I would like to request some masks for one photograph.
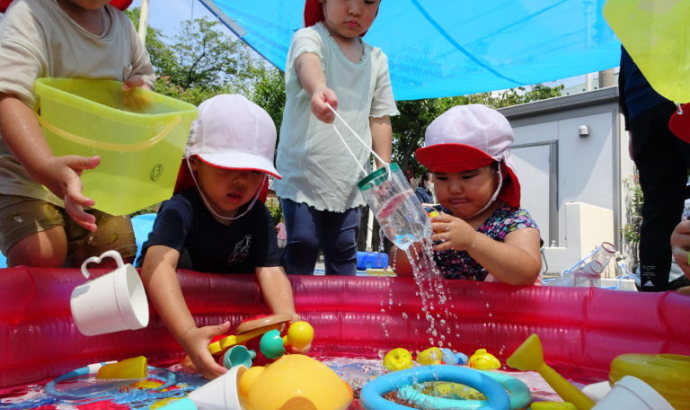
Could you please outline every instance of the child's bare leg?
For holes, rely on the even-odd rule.
[[[56,268],[61,268],[64,264],[67,252],[67,242],[64,227],[60,226],[55,226],[53,228],[30,235],[18,241],[9,249],[7,257],[8,266],[11,267],[22,265],[37,267]]]

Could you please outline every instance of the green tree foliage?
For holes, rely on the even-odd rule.
[[[273,67],[262,70],[257,70],[252,99],[255,103],[265,109],[274,121],[277,128],[279,131],[281,126],[284,106],[286,102],[285,87],[285,80],[283,72]]]
[[[168,39],[158,30],[149,26],[147,31],[146,46],[157,76],[155,91],[196,105],[209,98],[222,93],[236,93],[245,95],[251,98],[256,84],[261,81],[269,70],[263,61],[257,56],[243,43],[220,30],[222,23],[204,18],[184,21],[179,32],[172,39]],[[137,27],[140,9],[136,8],[126,12]]]

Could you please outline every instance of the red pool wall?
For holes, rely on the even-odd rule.
[[[443,281],[451,300],[435,316],[438,329],[446,336],[446,345],[470,355],[478,348],[485,348],[505,360],[530,334],[537,333],[543,342],[546,362],[552,365],[576,366],[605,377],[612,359],[622,353],[670,353],[690,355],[690,297],[674,293],[647,294],[590,288],[514,287],[500,284],[457,281]],[[78,271],[19,268],[0,269],[0,388],[45,380],[90,363],[144,355],[153,363],[181,358],[183,353],[152,309],[149,326],[145,329],[90,337],[81,335],[72,320],[68,303],[72,289],[86,280]],[[316,334],[311,353],[319,354],[374,357],[396,346],[418,351],[429,347],[428,322],[423,313],[417,287],[411,278],[292,276],[298,313],[314,326]],[[228,319],[234,326],[247,317],[267,312],[253,275],[212,275],[180,270],[179,274],[188,304],[200,325],[215,324]],[[95,270],[95,277],[105,272]]]

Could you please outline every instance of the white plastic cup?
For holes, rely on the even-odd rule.
[[[594,410],[620,410],[624,409],[637,410],[674,410],[667,400],[653,388],[643,381],[633,376],[628,375],[622,378],[616,383],[608,394],[591,409]]]
[[[147,326],[149,318],[148,302],[143,284],[137,272],[131,264],[124,264],[120,254],[116,251],[108,251],[97,257],[91,257],[85,260],[81,267],[82,274],[89,280],[90,274],[86,266],[91,263],[100,263],[103,258],[109,257],[115,259],[118,267],[113,271],[76,287],[71,294],[70,305],[73,319],[79,331],[86,336],[90,336],[128,330],[134,330],[143,328]]]
[[[239,398],[237,385],[239,379],[246,369],[243,365],[234,366],[225,374],[211,381],[189,393],[187,397],[193,401],[199,409],[208,410],[242,410]]]

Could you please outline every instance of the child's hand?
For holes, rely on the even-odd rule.
[[[99,156],[90,157],[72,156],[66,156],[54,157],[46,162],[46,167],[42,177],[39,181],[57,196],[63,199],[65,204],[65,209],[70,216],[77,224],[90,231],[95,232],[97,228],[95,223],[96,221],[94,216],[85,212],[82,208],[93,206],[95,201],[84,196],[82,192],[82,183],[80,177],[82,171],[95,168],[100,162]]]
[[[443,213],[431,219],[432,224],[432,228],[434,232],[431,236],[433,242],[440,242],[433,246],[433,251],[438,251],[451,249],[455,250],[464,251],[471,249],[474,243],[475,236],[478,233],[472,227],[463,220]]]
[[[328,106],[329,104],[333,109],[337,110],[338,106],[338,100],[334,91],[326,87],[318,89],[313,92],[311,100],[311,105],[312,113],[321,121],[325,123],[331,123],[335,120],[335,115]]]
[[[180,342],[198,371],[207,379],[213,379],[226,373],[228,369],[217,363],[208,349],[208,346],[214,336],[226,334],[230,328],[230,323],[227,321],[219,325],[211,326],[206,326],[201,328],[195,327],[188,329],[180,338]]]
[[[123,104],[126,109],[135,112],[144,112],[151,106],[152,102],[150,95],[146,94],[141,91],[141,88],[150,88],[144,83],[142,76],[136,75],[127,79],[124,83],[122,88],[124,92],[123,95]]]
[[[690,267],[688,259],[690,248],[690,220],[684,220],[677,225],[672,234],[670,240],[673,255],[677,263],[688,278],[690,278]]]

